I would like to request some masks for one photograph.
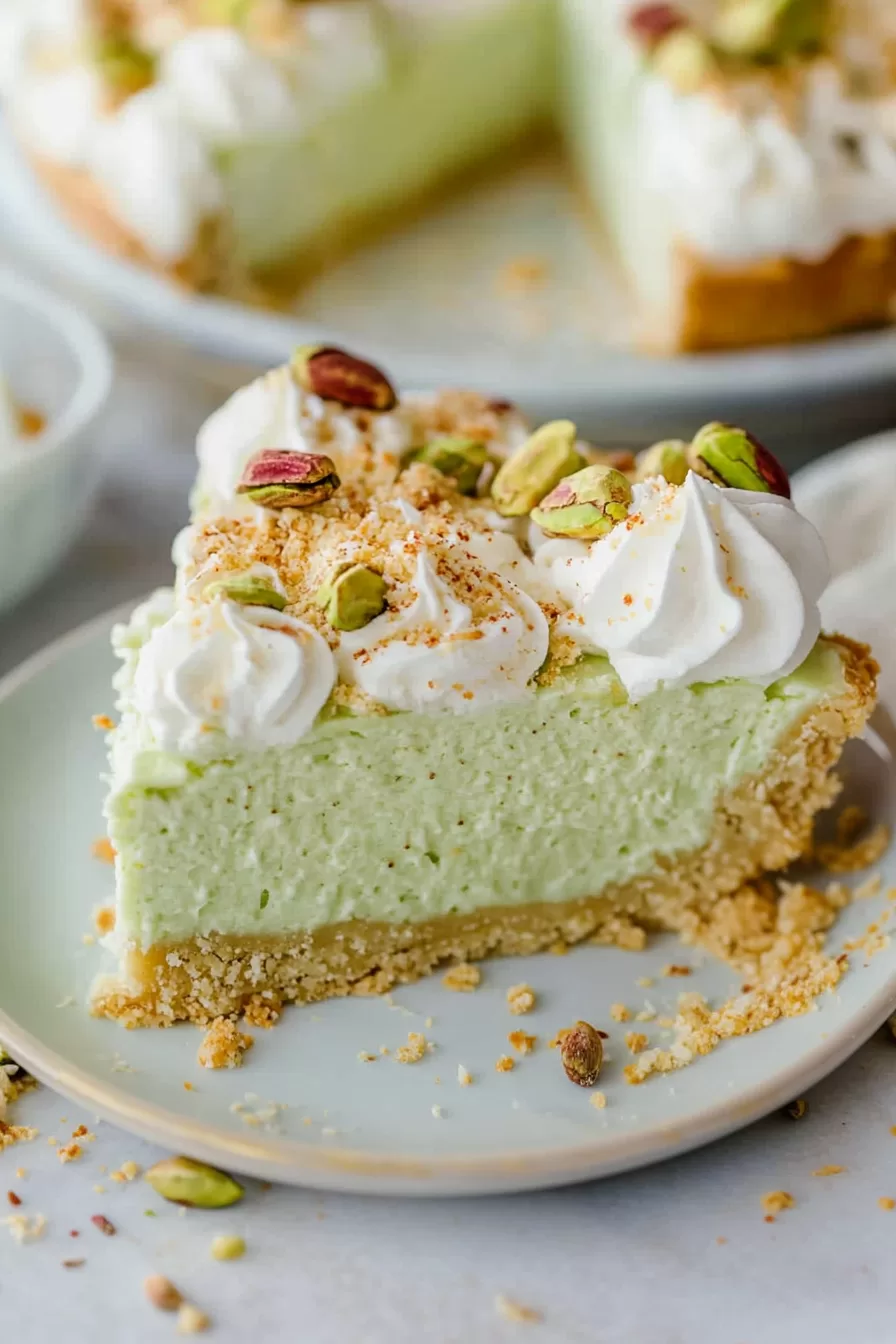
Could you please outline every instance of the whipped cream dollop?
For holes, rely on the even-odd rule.
[[[639,154],[647,187],[663,197],[676,236],[689,242],[702,254],[734,263],[785,254],[810,262],[821,261],[848,235],[881,232],[896,225],[896,93],[859,97],[849,90],[844,72],[832,61],[817,61],[802,70],[795,111],[767,97],[722,100],[714,91],[683,95],[659,77],[644,81],[640,111]]]
[[[204,759],[221,753],[220,733],[232,744],[248,750],[293,745],[310,730],[334,687],[336,668],[330,648],[317,631],[290,615],[264,607],[242,606],[222,598],[177,611],[163,624],[154,628],[138,657],[133,678],[132,705],[150,726],[157,748],[192,759]]]
[[[299,388],[288,367],[282,366],[239,390],[201,425],[197,438],[197,454],[200,466],[197,496],[219,507],[233,501],[244,466],[254,452],[274,446],[298,451],[327,453],[335,462],[337,471],[352,458],[363,441],[370,439],[375,459],[385,465],[391,478],[398,474],[401,455],[413,443],[413,424],[401,403],[393,411],[366,416],[367,427],[363,434],[351,411]]]
[[[593,544],[543,539],[534,556],[535,567],[544,568],[573,611],[563,628],[587,650],[605,652],[632,700],[639,700],[662,685],[670,688],[739,677],[767,686],[799,667],[821,633],[818,601],[829,579],[826,553],[817,532],[786,499],[772,494],[719,488],[692,472],[679,489],[656,477],[635,486],[628,520]]]
[[[170,89],[156,84],[129,98],[114,117],[100,120],[92,130],[88,163],[121,221],[138,237],[150,242],[153,255],[171,265],[188,255],[203,221],[213,216],[222,205],[222,188],[210,154],[202,138],[183,117]]]
[[[523,698],[532,692],[529,683],[544,662],[548,652],[549,626],[539,604],[512,580],[476,564],[476,542],[455,535],[432,547],[413,531],[396,547],[418,546],[413,578],[395,591],[396,610],[388,610],[358,631],[342,634],[337,656],[341,676],[377,701],[395,710],[444,710],[460,713]],[[479,615],[439,573],[439,551],[447,560],[453,558],[460,572],[468,571],[480,599],[488,597],[488,615]],[[501,544],[505,551],[516,542],[503,534]],[[408,595],[413,600],[400,606]],[[519,561],[528,563],[520,551]]]

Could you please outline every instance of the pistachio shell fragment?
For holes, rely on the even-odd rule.
[[[599,1076],[603,1060],[603,1046],[601,1038],[596,1029],[589,1023],[579,1020],[563,1037],[560,1047],[561,1060],[566,1074],[570,1081],[581,1087],[593,1087]]]
[[[268,607],[277,610],[283,610],[287,603],[286,596],[274,588],[272,584],[255,574],[247,573],[231,576],[208,584],[203,592],[211,599],[220,596],[243,605],[255,605]]]
[[[212,1167],[185,1157],[175,1157],[160,1161],[146,1172],[145,1178],[155,1191],[166,1200],[191,1207],[204,1208],[222,1208],[235,1204],[243,1198],[244,1190],[231,1176]]]
[[[432,440],[423,447],[412,452],[409,460],[425,463],[446,476],[454,478],[458,491],[463,494],[474,495],[483,468],[489,459],[489,454],[485,444],[479,440],[458,436],[443,436]]]
[[[236,490],[261,506],[273,509],[289,507],[307,507],[324,502],[334,494],[340,483],[333,461],[326,455],[282,449],[265,449],[256,453],[246,464]]]
[[[614,468],[605,466],[590,466],[562,480],[531,514],[531,520],[550,535],[587,540],[597,539],[607,534],[620,522],[625,520],[632,497],[632,487],[627,478]]]
[[[347,564],[339,567],[330,578],[318,591],[315,599],[319,606],[324,607],[328,622],[334,629],[347,632],[359,629],[366,625],[386,608],[386,583],[381,575],[361,564]]]
[[[662,476],[669,484],[682,485],[688,472],[688,444],[680,440],[667,440],[658,442],[638,455],[636,461],[636,479],[641,481],[651,477]]]
[[[742,429],[719,422],[711,422],[699,430],[688,450],[688,458],[691,469],[715,483],[724,487],[771,493],[790,499],[790,484],[785,470],[773,455],[750,434]]]
[[[314,344],[300,346],[294,351],[290,364],[294,378],[303,389],[324,399],[337,401],[344,406],[383,412],[393,408],[397,401],[397,394],[386,376],[376,366],[335,347]]]
[[[506,517],[525,516],[565,477],[581,468],[585,462],[576,448],[576,427],[571,421],[559,420],[544,424],[501,465],[492,484],[492,500],[498,513]]]
[[[716,62],[709,44],[691,28],[677,28],[653,47],[651,55],[651,68],[683,95],[698,92],[716,70]]]

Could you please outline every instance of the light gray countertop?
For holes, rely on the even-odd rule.
[[[299,1340],[304,1344],[475,1344],[531,1337],[549,1344],[829,1344],[852,1337],[860,1344],[891,1344],[896,1337],[890,1280],[896,1213],[879,1208],[878,1199],[896,1193],[896,1044],[883,1032],[810,1096],[810,1114],[799,1123],[777,1115],[714,1147],[657,1168],[566,1191],[499,1199],[434,1202],[351,1198],[251,1185],[246,1202],[219,1215],[164,1206],[140,1180],[119,1186],[101,1173],[131,1159],[144,1168],[159,1156],[150,1146],[101,1124],[81,1160],[62,1167],[47,1137],[66,1142],[75,1126],[92,1118],[44,1089],[20,1102],[17,1118],[40,1129],[39,1139],[0,1155],[0,1207],[10,1188],[22,1197],[21,1213],[45,1215],[49,1223],[41,1241],[20,1247],[0,1226],[0,1340],[36,1344],[57,1340],[149,1344],[174,1337],[175,1323],[146,1304],[140,1287],[147,1273],[162,1272],[213,1317],[215,1339]],[[90,528],[58,574],[0,624],[0,674],[57,634],[169,577],[168,545],[184,514],[193,465],[189,446],[198,421],[221,399],[219,390],[194,384],[190,390],[141,359],[125,358],[104,430],[110,445],[110,471]],[[244,1261],[219,1265],[209,1257],[212,1237],[237,1231],[249,1245]],[[541,1324],[514,1324],[500,1318],[493,1303],[500,1293],[542,1312]],[[796,1205],[767,1224],[760,1197],[775,1188],[792,1192]],[[116,1238],[103,1238],[89,1221],[100,1212],[119,1229]],[[831,1163],[847,1168],[839,1176],[813,1177],[812,1171]],[[84,1266],[66,1270],[62,1261],[82,1258]]]

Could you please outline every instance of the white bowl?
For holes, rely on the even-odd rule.
[[[45,428],[15,453],[0,455],[0,613],[8,608],[44,578],[64,554],[82,526],[98,486],[101,472],[101,455],[93,424],[108,395],[114,366],[108,346],[96,327],[73,307],[6,269],[0,269],[0,370],[16,402],[39,411],[47,418]]]

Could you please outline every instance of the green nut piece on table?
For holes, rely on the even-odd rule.
[[[679,93],[689,94],[698,92],[716,72],[717,64],[711,48],[701,35],[690,28],[678,28],[665,37],[654,47],[650,56],[651,69],[675,88]]]
[[[423,447],[412,451],[407,460],[426,464],[448,477],[454,478],[458,492],[469,496],[475,494],[478,480],[486,463],[490,458],[485,444],[478,440],[457,436],[443,436],[432,440]]]
[[[228,1207],[240,1201],[244,1194],[244,1188],[229,1175],[205,1164],[183,1157],[176,1157],[160,1161],[146,1172],[145,1179],[160,1196],[169,1201],[189,1207],[215,1209]]]
[[[324,502],[334,494],[340,484],[334,463],[328,456],[284,449],[263,449],[252,456],[246,465],[236,489],[238,494],[245,495],[258,505],[271,509],[308,507]]]
[[[531,512],[531,519],[549,535],[584,540],[593,540],[605,536],[620,522],[625,521],[632,498],[632,487],[627,477],[612,467],[590,466],[562,480]]]
[[[381,575],[363,565],[349,563],[339,567],[329,579],[318,591],[315,599],[318,605],[324,608],[328,623],[336,630],[348,632],[363,628],[386,608],[386,583]]]
[[[719,422],[711,422],[699,430],[688,449],[688,462],[693,471],[720,486],[750,491],[771,493],[790,499],[790,484],[785,470],[773,455],[748,432],[736,427]]]
[[[576,448],[576,427],[571,421],[559,420],[543,425],[501,465],[492,484],[492,501],[498,513],[506,517],[521,517],[526,515],[565,477],[583,467],[584,460]]]
[[[830,6],[827,0],[729,0],[720,13],[713,28],[713,37],[719,49],[727,55],[748,60],[779,59],[800,51],[816,49],[823,44],[830,22]]]
[[[668,483],[678,486],[683,484],[689,470],[688,459],[688,444],[680,440],[665,440],[657,443],[637,455],[636,463],[636,480],[642,481],[650,477],[662,476]]]
[[[335,401],[348,408],[357,408],[380,412],[391,410],[397,404],[397,394],[385,374],[374,365],[335,347],[311,344],[298,347],[293,353],[290,364],[293,377],[302,389],[323,399]]]
[[[209,583],[204,590],[204,594],[211,599],[220,596],[242,605],[254,605],[268,607],[279,611],[284,609],[287,603],[286,597],[269,582],[257,575],[247,573],[235,575]]]

